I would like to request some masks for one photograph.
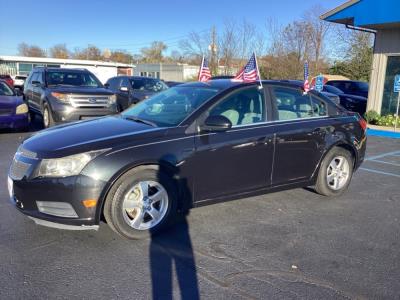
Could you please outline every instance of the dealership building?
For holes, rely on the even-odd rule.
[[[0,56],[0,74],[17,75],[28,75],[32,68],[39,66],[51,67],[74,68],[84,68],[90,71],[98,77],[100,81],[104,83],[111,77],[119,75],[132,75],[133,71],[134,65],[110,62],[87,60],[65,59],[61,59],[42,57],[5,56]]]
[[[367,110],[374,110],[383,115],[396,113],[397,100],[398,94],[393,92],[394,78],[396,74],[400,74],[400,0],[351,0],[321,16],[323,20],[340,24],[343,24],[352,29],[359,30],[366,30],[374,32],[375,38],[372,69],[370,79],[368,103]]]

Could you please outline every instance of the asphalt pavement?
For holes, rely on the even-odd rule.
[[[325,198],[308,189],[298,189],[228,202],[194,209],[183,223],[161,236],[146,240],[130,241],[116,235],[102,222],[99,231],[65,231],[38,226],[15,209],[8,201],[6,174],[17,145],[30,133],[15,133],[2,131],[0,135],[0,299],[148,299],[153,297],[195,299],[198,295],[204,299],[400,299],[400,140],[372,137],[368,139],[367,154],[368,159],[354,176],[348,192],[341,197]]]

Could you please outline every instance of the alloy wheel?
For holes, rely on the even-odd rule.
[[[332,160],[328,166],[327,170],[326,179],[329,187],[334,190],[339,190],[343,188],[346,184],[348,181],[350,174],[350,166],[348,160],[343,156],[337,156],[332,159]]]
[[[131,227],[137,230],[147,230],[152,228],[161,222],[167,213],[168,207],[168,195],[166,190],[160,183],[153,181],[141,181],[136,184],[125,194],[122,206],[124,221]]]

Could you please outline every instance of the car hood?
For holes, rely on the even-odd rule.
[[[0,96],[0,108],[13,108],[20,104],[24,103],[23,102],[22,98],[19,96]]]
[[[156,138],[161,136],[165,133],[165,129],[152,126],[125,119],[120,116],[111,116],[97,119],[72,123],[55,127],[38,132],[23,142],[23,147],[28,150],[37,153],[38,157],[45,158],[61,157],[89,151],[104,149],[115,149],[129,145],[138,143]]]
[[[110,95],[114,94],[113,92],[108,89],[104,88],[100,88],[82,87],[72,87],[60,86],[56,86],[54,87],[50,87],[47,89],[51,92],[69,93],[74,94],[78,94],[99,95]]]

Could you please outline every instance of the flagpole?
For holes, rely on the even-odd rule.
[[[256,54],[257,53],[253,52],[255,57],[255,61],[257,69],[259,80],[260,85],[260,89],[261,89],[263,88],[261,78],[261,73],[260,75],[257,59]]]
[[[204,55],[203,55],[201,64],[198,75],[198,81],[200,81],[200,77],[202,68],[204,63]]]

